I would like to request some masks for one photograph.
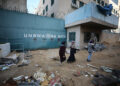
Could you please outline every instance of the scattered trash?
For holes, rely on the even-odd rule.
[[[96,52],[97,51],[101,51],[106,48],[104,44],[98,43],[100,44],[96,44],[94,47]]]
[[[120,79],[120,70],[113,69],[112,71],[112,75],[113,75]]]
[[[55,60],[53,61],[60,61],[59,57],[55,57],[51,59]]]
[[[8,66],[4,66],[0,68],[0,71],[3,71],[9,69],[9,67]]]
[[[9,79],[3,84],[0,86],[18,86],[16,81],[15,81],[11,78]]]
[[[26,51],[25,54],[25,58],[28,59],[32,57],[32,55],[30,51]]]
[[[95,72],[99,70],[94,69],[90,71],[92,71]]]
[[[40,86],[38,83],[34,82],[29,83],[27,82],[21,82],[23,83],[19,83],[18,86]]]
[[[101,43],[97,43],[94,47],[94,50],[97,51],[101,51],[105,49],[107,47],[105,45]],[[87,50],[88,48],[88,46],[83,47]]]
[[[19,67],[26,66],[31,62],[28,60],[23,59],[22,62],[23,63],[17,66]]]
[[[0,65],[5,65],[14,64],[16,62],[12,59],[6,58],[0,58]]]
[[[78,77],[82,75],[82,73],[81,72],[77,72],[72,74],[76,77]]]
[[[81,71],[80,72],[78,71],[72,74],[76,77],[79,77],[83,75],[86,77],[89,77],[87,76],[92,77],[93,77],[93,74],[89,73],[91,72]]]
[[[21,80],[24,76],[25,75],[23,75],[13,78],[13,80],[17,81]]]
[[[55,74],[53,73],[50,75],[53,79],[55,76]]]
[[[35,64],[36,67],[42,67],[38,64]]]
[[[87,76],[94,77],[92,76],[94,75],[89,72],[85,72],[85,76]]]
[[[99,69],[99,68],[90,64],[87,64],[88,67],[90,67],[94,68]]]
[[[46,73],[41,72],[41,69],[34,74],[34,78],[37,80],[41,80],[39,81],[43,82],[47,76]]]
[[[84,66],[77,64],[76,66],[81,67],[79,68],[84,68]]]
[[[116,79],[111,76],[105,76],[101,74],[96,74],[93,79],[92,82],[95,86],[117,86],[118,81],[116,80],[118,79]]]
[[[103,66],[101,66],[100,69],[108,73],[112,73],[112,68],[107,67]]]

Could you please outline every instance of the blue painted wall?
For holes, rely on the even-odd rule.
[[[93,17],[94,18],[101,20],[114,25],[118,25],[118,17],[114,15],[110,16],[105,16],[99,12],[97,8],[95,3],[93,2],[91,2],[87,4],[73,12],[65,16],[65,24],[68,25],[66,24],[71,24],[78,21]]]
[[[64,27],[65,25],[64,20],[63,20],[52,18],[40,16],[29,14],[22,13],[10,11],[0,9],[0,42],[10,42],[12,46],[13,50],[15,48],[14,44],[23,44],[25,49],[41,49],[56,48],[60,46],[60,42],[62,41],[66,41],[66,31]]]

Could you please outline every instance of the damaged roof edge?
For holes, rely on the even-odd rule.
[[[104,29],[115,29],[119,27],[116,25],[111,24],[101,20],[97,19],[93,17],[89,17],[91,18],[88,18],[78,21],[75,22],[70,24],[66,24],[65,27],[66,28],[75,26],[80,25],[85,25],[89,23],[99,24],[103,26],[100,27],[104,26]],[[96,27],[95,25],[94,27]]]

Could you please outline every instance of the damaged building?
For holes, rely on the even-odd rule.
[[[67,30],[67,43],[68,47],[70,46],[71,42],[71,41],[75,41],[76,43],[76,47],[80,48],[79,49],[84,47],[88,41],[89,41],[91,37],[91,33],[95,33],[96,37],[97,37],[97,41],[100,42],[102,41],[102,31],[106,29],[108,30],[113,29],[119,28],[118,27],[118,17],[114,15],[106,15],[106,16],[99,11],[99,9],[98,9],[96,4],[91,2],[92,3],[89,3],[85,5],[77,10],[69,14],[65,17],[65,26]]]

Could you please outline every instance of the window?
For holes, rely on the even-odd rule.
[[[97,0],[97,3],[100,4],[100,0]]]
[[[48,10],[48,4],[46,7],[46,13]]]
[[[79,3],[79,7],[81,7],[85,4],[84,3],[80,1]]]
[[[101,5],[104,6],[104,1],[103,2],[102,0]]]
[[[43,10],[43,15],[45,15],[45,10]]]
[[[45,2],[45,0],[43,0],[43,5]]]
[[[51,17],[54,17],[54,13],[53,14],[52,12]]]
[[[113,11],[115,15],[115,8]]]
[[[69,32],[69,41],[75,41],[75,37],[76,33],[74,32]]]
[[[88,43],[91,37],[91,33],[89,32],[85,32],[84,35],[84,42],[87,43]],[[99,41],[99,34],[95,33],[93,34],[96,36],[98,43]]]
[[[76,0],[72,0],[72,3],[75,4],[76,4]]]
[[[51,7],[54,3],[54,0],[51,0]]]
[[[115,11],[116,16],[117,15],[117,11]]]

